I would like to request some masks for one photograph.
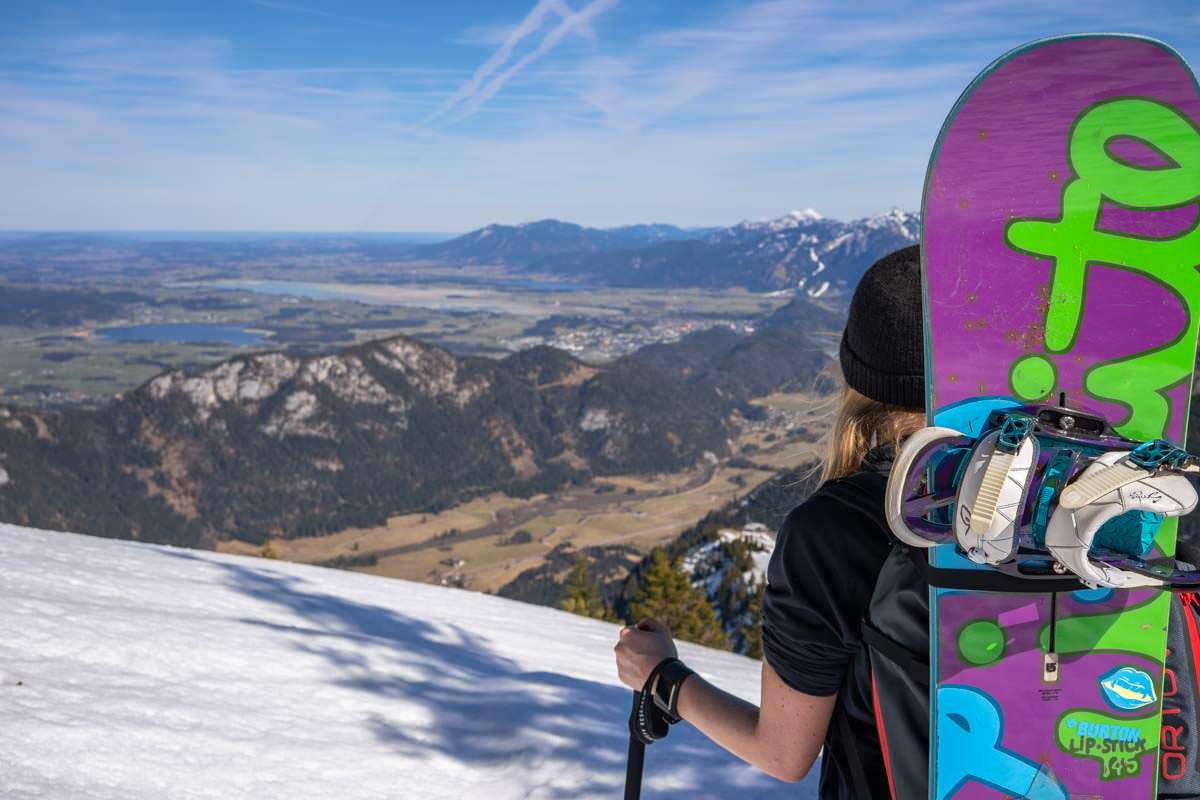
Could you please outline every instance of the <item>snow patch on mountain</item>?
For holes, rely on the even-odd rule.
[[[814,209],[807,208],[802,210],[794,210],[781,217],[759,221],[744,220],[731,228],[718,232],[717,236],[724,235],[727,231],[740,232],[777,232],[803,228],[813,224],[825,221],[825,217]]]
[[[615,418],[608,408],[590,408],[585,410],[581,418],[578,423],[578,426],[581,430],[589,432],[606,429],[620,421],[619,418]]]
[[[869,229],[890,228],[915,241],[919,236],[919,215],[911,214],[894,207],[887,212],[866,219],[862,221]]]
[[[0,606],[0,796],[13,798],[86,797],[96,800],[179,798],[478,798],[482,800],[613,798],[622,792],[630,693],[616,679],[611,649],[619,630],[614,625],[481,594],[314,567],[0,525]],[[816,798],[816,769],[799,787],[774,781],[721,750],[684,723],[647,751],[646,798]],[[706,678],[748,700],[758,698],[759,664],[741,657],[682,643],[681,655]]]
[[[263,427],[263,431],[268,435],[280,437],[287,436],[310,436],[329,439],[335,439],[335,432],[330,424],[313,421],[320,411],[319,400],[311,392],[300,390],[289,395],[285,401],[282,411],[273,416]]]
[[[680,568],[691,577],[693,586],[701,587],[713,602],[732,602],[745,601],[749,597],[734,598],[721,596],[730,593],[728,587],[735,582],[742,584],[735,594],[751,596],[755,588],[766,581],[767,567],[775,545],[775,538],[766,526],[760,523],[748,522],[740,530],[730,528],[720,529],[715,537],[690,548],[681,559]]]

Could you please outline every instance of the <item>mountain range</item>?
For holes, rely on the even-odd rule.
[[[689,230],[662,225],[609,229],[589,228],[556,220],[545,220],[513,226],[491,225],[442,243],[408,247],[408,257],[458,265],[503,265],[522,273],[560,276],[599,285],[643,287],[692,286],[711,288],[743,287],[755,291],[798,289],[813,298],[843,295],[852,289],[868,266],[884,254],[919,240],[920,215],[895,210],[872,217],[846,222],[826,218],[809,208],[767,222],[744,222],[725,228]]]
[[[898,210],[847,222],[826,218],[810,208],[764,222],[743,222],[727,227],[687,229],[665,224],[647,224],[601,229],[550,219],[516,225],[491,225],[444,241],[427,244],[379,234],[248,235],[225,240],[206,234],[180,232],[177,240],[133,234],[43,233],[0,240],[0,272],[18,278],[43,280],[48,267],[70,278],[84,265],[129,274],[159,275],[164,269],[205,263],[243,277],[250,271],[286,278],[290,269],[316,256],[336,260],[338,280],[363,281],[362,268],[370,269],[369,280],[413,280],[424,266],[499,266],[515,273],[568,279],[596,286],[655,288],[692,287],[718,288],[741,287],[754,291],[798,290],[813,298],[846,296],[874,259],[919,240],[919,215]]]
[[[676,470],[728,451],[734,411],[748,417],[760,412],[746,401],[773,391],[813,387],[830,361],[830,338],[818,335],[841,326],[838,314],[805,298],[796,298],[743,335],[723,327],[696,332],[675,343],[651,346],[602,366],[589,365],[546,345],[498,359],[463,357],[404,336],[369,342],[336,353],[306,357],[277,352],[246,354],[194,372],[168,371],[99,408],[48,411],[0,405],[0,519],[18,524],[201,547],[228,537],[250,541],[324,534],[353,526],[379,525],[394,514],[442,509],[479,494],[500,490],[522,497],[599,475]]]

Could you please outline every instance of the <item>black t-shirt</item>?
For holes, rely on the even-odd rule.
[[[880,570],[891,549],[891,540],[877,520],[837,499],[836,482],[826,484],[788,515],[779,532],[767,572],[768,583],[763,602],[763,646],[765,659],[790,687],[815,697],[839,694],[826,737],[821,766],[820,791],[821,798],[854,798],[848,748],[852,746],[862,764],[872,797],[890,797],[875,715],[868,656],[861,637],[861,623],[867,612]],[[864,469],[886,473],[890,466],[890,452],[876,451],[864,463]],[[881,518],[884,500],[881,480],[877,506]]]

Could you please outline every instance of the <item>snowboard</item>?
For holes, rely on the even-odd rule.
[[[1008,53],[984,70],[963,93],[941,129],[929,166],[923,200],[922,262],[929,422],[975,436],[991,410],[1025,403],[1062,404],[1103,417],[1123,437],[1184,442],[1200,319],[1200,98],[1195,76],[1177,53],[1159,41],[1126,35],[1076,35],[1035,41]],[[931,699],[930,798],[1153,799],[1157,783],[1169,595],[1159,590],[1036,591],[1025,594],[931,589]],[[967,560],[949,544],[929,551],[936,567],[990,569]],[[1173,554],[1176,522],[1168,520],[1155,536],[1155,556]]]

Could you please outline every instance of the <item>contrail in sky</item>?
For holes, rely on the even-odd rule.
[[[453,122],[464,119],[497,93],[505,83],[530,64],[553,49],[568,34],[574,32],[589,38],[593,36],[589,23],[597,16],[615,5],[619,0],[594,0],[576,13],[562,0],[540,0],[509,35],[503,43],[475,72],[470,80],[448,97],[442,106],[425,118],[422,124],[429,124],[457,109]],[[541,29],[552,12],[562,18],[541,40],[533,50],[497,74],[511,59],[515,50],[522,42]]]

